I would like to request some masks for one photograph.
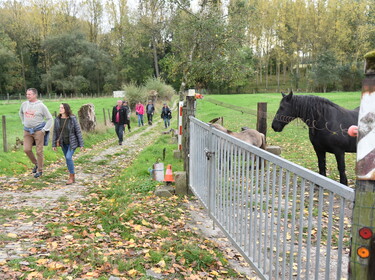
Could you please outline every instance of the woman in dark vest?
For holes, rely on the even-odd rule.
[[[55,152],[57,147],[61,147],[63,152],[70,175],[69,179],[66,184],[69,185],[75,183],[75,176],[74,163],[72,158],[75,151],[77,147],[84,148],[84,144],[81,129],[77,119],[72,113],[70,106],[65,103],[61,103],[60,108],[59,115],[55,119],[54,125],[52,147]]]

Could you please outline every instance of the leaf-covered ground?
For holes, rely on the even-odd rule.
[[[153,191],[157,183],[150,180],[149,176],[141,175],[131,170],[143,150],[155,142],[160,135],[160,126],[154,126],[140,129],[126,136],[125,146],[118,146],[114,139],[101,143],[92,149],[76,154],[77,181],[74,185],[66,186],[65,181],[67,177],[65,165],[62,161],[49,166],[44,172],[44,176],[37,180],[28,174],[12,178],[1,178],[0,199],[0,279],[191,279],[257,279],[254,275],[250,275],[250,269],[243,260],[228,244],[226,238],[211,239],[201,234],[200,229],[208,228],[202,209],[193,198],[173,196],[169,198],[161,198],[154,196]],[[248,275],[240,273],[231,266],[233,262]],[[197,220],[200,215],[204,219]]]

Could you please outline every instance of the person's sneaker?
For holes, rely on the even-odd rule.
[[[119,142],[119,145],[122,145],[122,142]]]
[[[38,177],[42,176],[42,172],[40,171],[41,172],[36,172],[34,176],[34,178],[38,178]]]
[[[38,168],[38,167],[36,164],[32,170],[32,173],[36,173]]]
[[[131,132],[130,128],[128,131]]]

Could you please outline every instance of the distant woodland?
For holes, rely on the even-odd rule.
[[[279,91],[287,89],[322,92],[335,90],[352,91],[360,89],[363,76],[363,55],[375,48],[375,0],[200,0],[194,2],[186,0],[96,0],[0,0],[0,94],[17,95],[29,87],[35,87],[44,93],[69,94],[73,96],[82,93],[108,94],[129,84],[140,85],[151,77],[160,79],[173,86],[177,91],[186,88],[194,88],[213,93],[246,93]]]

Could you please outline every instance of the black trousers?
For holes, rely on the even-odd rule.
[[[152,124],[153,114],[151,114],[147,113],[147,117],[149,125],[150,124]]]

